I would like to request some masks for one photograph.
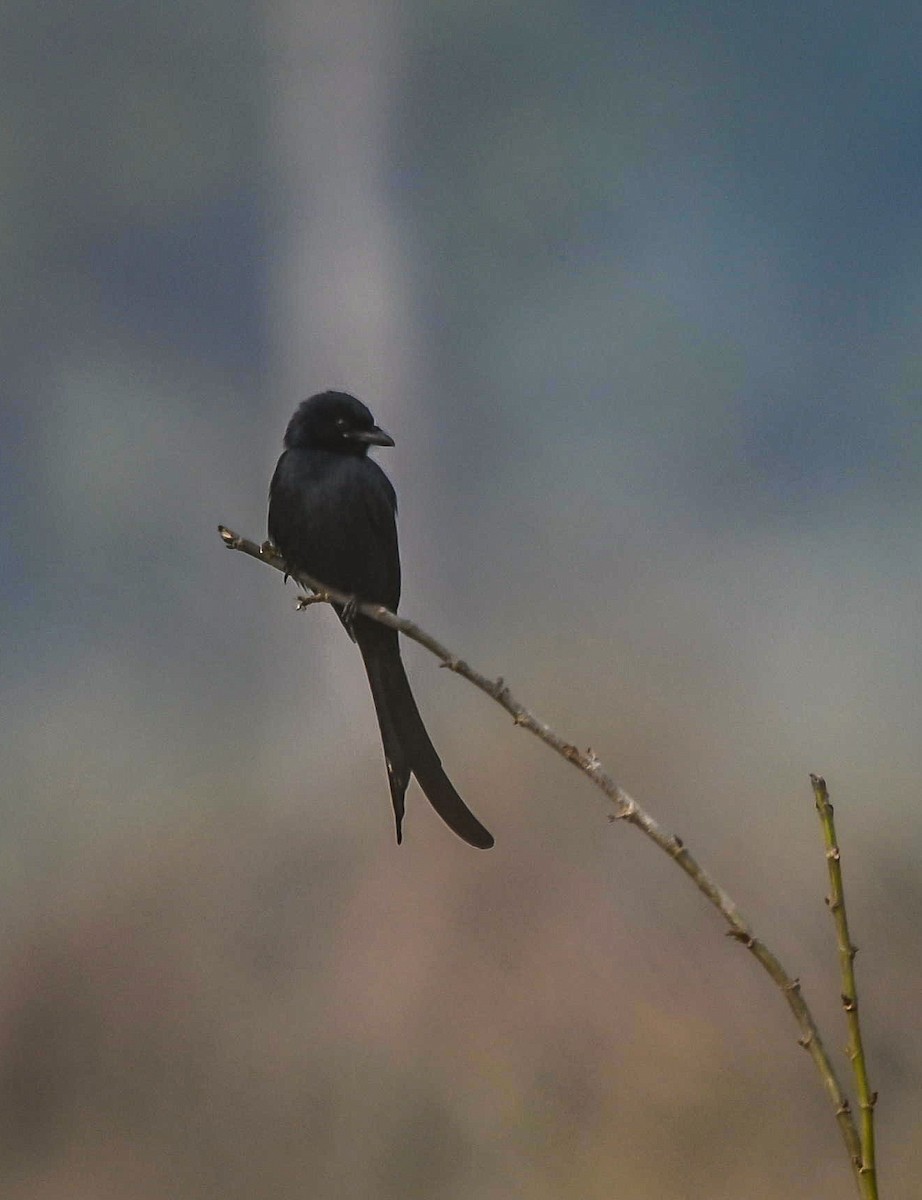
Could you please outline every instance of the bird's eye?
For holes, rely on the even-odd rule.
[[[347,423],[346,419],[342,417],[338,417],[335,422],[337,428],[342,429],[346,427]]]

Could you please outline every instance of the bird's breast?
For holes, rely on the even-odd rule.
[[[294,575],[301,573],[365,600],[395,608],[400,596],[400,574],[393,489],[383,472],[369,459],[318,452],[288,450],[282,455],[270,486],[269,535],[282,554]]]

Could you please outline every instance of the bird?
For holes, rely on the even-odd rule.
[[[289,575],[298,583],[302,574],[363,602],[381,605],[395,613],[400,599],[401,577],[396,518],[397,498],[389,478],[368,453],[370,447],[392,447],[395,441],[377,425],[368,407],[347,392],[325,391],[304,399],[290,419],[269,491],[268,537],[283,558]],[[397,843],[402,843],[405,795],[412,774],[436,812],[455,834],[475,848],[488,849],[495,839],[466,806],[446,774],[421,717],[402,662],[397,631],[354,610],[356,605],[334,604],[338,616],[362,655],[379,725],[395,819]]]

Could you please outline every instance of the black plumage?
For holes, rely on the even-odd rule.
[[[396,524],[396,496],[388,477],[368,455],[369,446],[393,446],[393,440],[378,427],[366,406],[347,393],[327,391],[302,402],[288,424],[281,455],[270,486],[268,532],[295,579],[302,573],[362,601],[380,604],[395,612],[400,598],[400,566]],[[421,718],[402,663],[397,632],[360,614],[344,613],[342,606],[336,606],[337,613],[361,652],[372,693],[382,739],[399,842],[402,838],[405,793],[412,773],[436,811],[455,833],[474,847],[490,848],[494,839],[467,808],[446,775]]]

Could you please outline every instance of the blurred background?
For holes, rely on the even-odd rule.
[[[825,773],[837,806],[878,1117],[883,1193],[917,1195],[921,1154],[922,547],[922,28],[914,5],[881,5],[323,0],[7,3],[0,10],[0,241],[3,833],[0,849],[0,1178],[8,1198],[415,1197],[843,1197],[853,1188],[834,1117],[782,999],[684,877],[633,829],[614,824],[589,783],[414,645],[404,651],[420,704],[451,777],[498,842],[484,855],[453,839],[412,784],[403,847],[398,850],[373,712],[359,657],[328,610],[297,614],[279,575],[220,546],[217,523],[264,538],[266,491],[287,419],[301,397],[330,386],[355,391],[398,443],[378,456],[400,495],[405,612],[583,746],[709,867],[803,985],[847,1078],[825,866],[807,773]]]

